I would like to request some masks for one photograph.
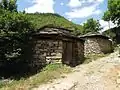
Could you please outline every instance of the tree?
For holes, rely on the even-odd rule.
[[[29,19],[26,15],[26,14],[14,12],[11,13],[10,11],[3,10],[3,12],[4,13],[0,14],[0,42],[1,40],[0,44],[1,42],[0,47],[0,60],[15,60],[19,59],[20,61],[20,58],[23,52],[25,44],[27,40],[27,36],[33,29],[34,31],[32,24],[29,20]]]
[[[97,32],[101,30],[102,28],[100,26],[99,21],[97,21],[92,18],[91,18],[89,19],[88,19],[86,23],[83,24],[83,30],[84,28],[83,33],[84,34],[91,32]]]
[[[110,20],[111,21],[115,24],[118,24],[116,25],[120,26],[120,0],[108,0],[108,9],[104,14],[103,19],[106,21]]]
[[[17,12],[17,5],[16,4],[17,0],[1,0],[0,5],[1,8],[7,10],[11,11],[12,13],[13,11]]]
[[[8,9],[8,0],[2,0],[1,3],[1,8],[6,9]]]
[[[10,0],[9,3],[9,10],[12,11],[16,11],[17,13],[17,5],[16,4],[17,0]]]

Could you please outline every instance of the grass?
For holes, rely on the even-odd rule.
[[[72,71],[71,68],[65,65],[59,64],[51,64],[47,66],[41,71],[41,72],[28,78],[22,78],[19,80],[10,80],[2,82],[1,80],[0,85],[0,90],[30,90],[32,88],[39,86],[41,84],[49,82],[52,82],[53,79],[60,78],[62,74],[66,73],[70,73]]]
[[[93,55],[95,54],[91,54],[87,56],[86,57],[86,58],[84,62],[84,64],[87,64],[93,61],[96,61],[97,59],[110,55],[108,54],[99,54]]]
[[[22,78],[19,80],[1,80],[0,83],[0,90],[29,90],[33,88],[37,87],[42,84],[49,82],[52,82],[53,80],[61,77],[62,78],[64,78],[64,76],[60,76],[66,73],[68,73],[72,72],[72,68],[69,67],[65,65],[59,64],[50,64],[48,65],[44,68],[43,67],[42,71],[35,75],[31,76],[27,78]],[[96,55],[91,55],[87,56],[87,57],[84,62],[84,64],[86,64],[90,62],[94,61],[98,59],[106,56],[110,54],[98,54]]]

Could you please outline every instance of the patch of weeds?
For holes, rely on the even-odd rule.
[[[71,68],[65,65],[59,64],[51,64],[47,65],[45,68],[44,67],[42,71],[37,74],[32,76],[28,78],[22,78],[19,80],[12,80],[11,83],[1,83],[0,81],[0,90],[30,90],[31,88],[39,86],[41,84],[49,82],[53,80],[53,79],[60,78],[62,74],[66,73],[70,73],[72,71]]]
[[[93,61],[95,61],[100,58],[108,56],[110,54],[91,54],[87,56],[86,57],[84,63],[85,64],[87,64]]]

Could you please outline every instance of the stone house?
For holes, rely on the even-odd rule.
[[[112,32],[115,34],[115,37],[113,38],[116,42],[116,44],[120,44],[120,27],[114,27],[116,28],[112,28],[111,31]]]
[[[31,46],[32,50],[30,51],[30,49],[29,48],[29,53],[32,51],[31,55],[29,55],[30,59],[32,59],[31,62],[32,66],[38,67],[39,68],[41,66],[51,63],[61,63],[66,64],[72,66],[76,66],[78,64],[82,63],[84,60],[84,40],[81,39],[71,34],[71,31],[63,28],[50,27],[44,26],[46,27],[42,27],[38,32],[34,33],[30,41]]]
[[[85,51],[84,49],[85,56],[89,55],[90,54],[102,54],[111,53],[113,50],[112,45],[112,41],[107,37],[103,35],[99,34],[85,34],[87,35],[80,36],[78,37],[84,39],[85,40],[84,47]]]
[[[101,33],[104,35],[111,37],[113,40],[115,45],[118,44],[120,44],[120,27],[116,27],[112,28]]]

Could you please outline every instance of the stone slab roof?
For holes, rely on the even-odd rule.
[[[50,36],[54,35],[58,35],[62,37],[65,37],[74,39],[78,39],[84,41],[84,40],[76,36],[71,33],[72,31],[64,28],[52,27],[45,26],[41,28],[36,32],[33,34],[38,36],[42,35],[46,36],[47,35],[52,35]]]
[[[77,36],[80,38],[84,38],[89,37],[87,38],[96,37],[100,37],[106,39],[110,39],[110,38],[106,36],[99,33],[86,33],[88,34]]]

